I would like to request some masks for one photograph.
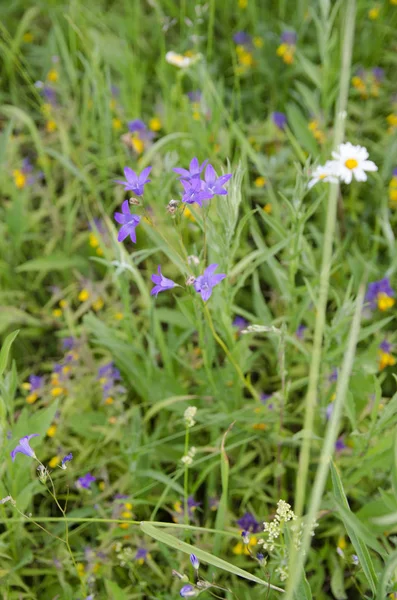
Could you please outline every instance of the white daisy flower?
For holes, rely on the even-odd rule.
[[[192,56],[187,56],[177,53],[173,51],[166,52],[165,58],[168,63],[172,65],[183,69],[188,67],[196,62],[202,56],[199,54],[195,54]]]
[[[366,171],[377,171],[378,168],[374,162],[367,160],[369,155],[367,149],[361,146],[355,146],[349,142],[340,144],[340,145],[337,151],[332,152],[332,155],[335,160],[339,177],[345,183],[350,184],[353,177],[358,181],[366,181],[367,179]]]
[[[308,188],[311,189],[314,185],[320,181],[334,183],[338,183],[338,166],[335,161],[326,161],[328,162],[324,165],[317,166],[311,175],[312,177],[308,184]]]

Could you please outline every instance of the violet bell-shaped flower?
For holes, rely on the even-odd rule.
[[[30,447],[29,440],[34,437],[36,437],[40,434],[32,434],[25,436],[20,439],[18,444],[10,453],[13,463],[18,452],[32,458],[36,458],[34,450]]]
[[[152,282],[156,285],[152,289],[150,293],[151,295],[155,295],[157,297],[158,293],[174,288],[177,284],[173,281],[163,276],[161,272],[161,267],[162,266],[158,265],[158,275],[154,274],[151,276]]]
[[[114,215],[115,221],[122,225],[119,231],[117,240],[120,242],[124,241],[125,238],[129,236],[132,242],[136,243],[136,234],[135,229],[140,222],[141,217],[130,213],[129,202],[128,200],[125,200],[122,205],[122,213],[116,212]]]
[[[151,166],[145,168],[140,175],[136,174],[131,168],[127,167],[124,168],[124,173],[127,181],[121,180],[115,180],[116,183],[119,183],[125,187],[125,191],[131,191],[137,196],[143,195],[144,191],[144,186],[151,181],[147,178],[152,168]]]
[[[208,164],[205,171],[205,181],[201,183],[202,191],[212,195],[211,197],[215,195],[227,195],[227,190],[223,186],[232,176],[232,174],[227,174],[223,175],[218,178],[217,174],[215,170],[211,164]]]
[[[194,285],[195,290],[200,294],[205,303],[211,297],[213,288],[223,280],[226,276],[226,274],[214,274],[214,272],[217,268],[219,264],[212,264],[205,269],[204,273],[195,280]]]
[[[190,180],[194,178],[198,178],[205,167],[209,163],[208,159],[206,160],[200,165],[198,158],[194,157],[191,161],[188,170],[183,168],[173,168],[173,171],[179,175],[181,179]]]

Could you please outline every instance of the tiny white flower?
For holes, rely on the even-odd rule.
[[[326,161],[328,162],[324,165],[317,166],[311,175],[312,177],[308,184],[308,188],[311,189],[314,185],[320,181],[332,183],[338,183],[338,166],[335,161]]]
[[[189,466],[193,463],[193,460],[191,456],[187,455],[186,455],[181,458],[181,462],[186,465]]]
[[[362,146],[356,146],[349,142],[345,143],[341,143],[337,151],[331,152],[337,167],[337,173],[342,181],[345,183],[350,184],[354,176],[357,181],[366,181],[367,179],[366,171],[377,171],[378,169],[374,162],[367,160],[369,155],[367,149]]]
[[[166,52],[165,58],[168,63],[172,65],[183,69],[188,67],[197,62],[201,56],[200,54],[196,54],[192,56],[187,56],[177,53],[173,51]]]

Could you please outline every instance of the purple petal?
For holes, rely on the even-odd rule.
[[[212,264],[205,269],[204,274],[206,277],[210,277],[214,272],[218,266],[219,265],[215,263],[213,264]]]
[[[157,285],[151,290],[150,295],[155,295],[157,296],[159,292],[164,291],[164,289],[159,285]]]
[[[144,184],[146,181],[147,177],[149,174],[152,168],[151,166],[144,168],[143,170],[139,177],[139,182],[140,184]]]
[[[125,240],[128,236],[130,233],[130,227],[129,223],[124,224],[119,231],[118,236],[118,241],[121,242]]]
[[[173,168],[173,171],[180,175],[180,176],[185,177],[190,177],[190,172],[187,170],[183,168]]]
[[[161,276],[153,274],[151,277],[152,282],[158,285],[160,285],[161,281]]]
[[[212,288],[207,288],[209,289],[202,290],[200,293],[202,298],[204,302],[208,301],[212,294]]]
[[[227,181],[229,181],[232,176],[232,174],[226,174],[219,177],[217,182],[219,186],[223,186]]]
[[[191,161],[189,166],[190,170],[190,173],[197,172],[198,172],[199,168],[199,162],[196,156]]]
[[[129,183],[134,184],[132,183],[136,184],[138,178],[135,172],[129,167],[125,167],[124,169],[124,173],[126,178]]]
[[[211,280],[211,284],[214,286],[220,283],[226,276],[226,274],[216,274],[212,276]]]
[[[212,165],[208,164],[205,171],[205,180],[208,185],[214,184],[217,178],[217,175]]]
[[[125,222],[126,216],[118,212],[114,214],[114,219],[115,219],[117,223],[122,224],[126,223]]]
[[[122,213],[126,215],[130,215],[129,201],[127,200],[125,200],[122,204]]]

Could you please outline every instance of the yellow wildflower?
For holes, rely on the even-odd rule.
[[[79,562],[76,566],[77,566],[77,572],[80,578],[83,577],[83,576],[85,572],[85,567],[83,563]]]
[[[122,123],[120,119],[116,117],[112,119],[112,126],[115,131],[117,131],[121,129],[122,125]]]
[[[63,313],[61,309],[59,308],[52,310],[52,315],[57,318],[59,318],[61,317]]]
[[[89,245],[93,248],[97,248],[99,245],[99,241],[97,237],[94,233],[91,232],[89,235]]]
[[[286,64],[292,64],[294,59],[295,48],[296,47],[286,43],[281,43],[278,47],[276,51],[277,56],[281,57]]]
[[[133,515],[132,514],[130,511],[124,511],[121,513],[121,517],[124,519],[131,519]]]
[[[17,169],[12,171],[12,175],[13,174],[15,184],[18,189],[21,189],[25,187],[27,179],[25,174],[21,171],[21,170]]]
[[[152,131],[156,132],[160,130],[161,130],[162,126],[161,119],[160,121],[159,117],[153,117],[149,122],[149,127]]]
[[[385,368],[389,366],[393,366],[396,364],[396,360],[392,354],[388,352],[379,351],[379,370],[381,371],[385,369]]]
[[[115,319],[119,321],[123,320],[124,318],[124,316],[122,312],[116,312],[114,316]]]
[[[83,302],[87,301],[90,297],[90,292],[85,288],[83,288],[80,292],[78,296],[78,300],[81,302]]]
[[[377,302],[379,310],[384,311],[385,311],[390,308],[394,305],[395,301],[393,298],[386,294],[382,292],[380,292],[377,296]]]
[[[50,119],[46,123],[46,131],[49,133],[54,132],[57,128],[56,122],[55,121]]]
[[[54,437],[55,434],[57,430],[57,425],[53,424],[48,428],[48,429],[46,433],[48,437]]]
[[[340,536],[338,540],[337,547],[341,549],[341,550],[345,550],[347,545],[344,536]]]
[[[106,486],[104,481],[100,481],[102,482],[99,482],[98,487],[100,491],[104,491]]]
[[[182,502],[178,500],[174,503],[173,507],[176,513],[177,512],[178,514],[182,514],[183,512],[182,506]]]
[[[133,136],[131,138],[131,143],[132,147],[137,154],[142,154],[142,153],[144,149],[144,143],[140,138]]]
[[[248,0],[238,0],[238,5],[240,9],[246,9],[248,4]]]
[[[270,203],[266,203],[263,208],[263,211],[268,214],[271,214],[272,210],[272,205]]]
[[[37,400],[38,396],[37,394],[33,392],[26,397],[26,401],[28,404],[32,404]]]
[[[61,457],[59,456],[54,456],[48,463],[50,468],[54,468],[60,463],[61,459]]]
[[[125,508],[128,510],[132,510],[133,506],[131,503],[128,502],[124,504]]]
[[[24,43],[31,43],[33,41],[34,37],[32,33],[30,32],[25,32],[22,39]]]
[[[251,548],[257,544],[257,539],[255,536],[251,536],[248,544],[245,544],[242,542],[237,543],[233,548],[233,553],[237,555],[243,555],[241,554],[249,555],[248,547],[250,547]]]
[[[390,128],[389,127],[389,132],[393,131],[397,126],[397,114],[392,113],[386,117],[387,123],[389,124]]]
[[[104,305],[104,300],[100,297],[93,302],[92,306],[95,311],[98,311],[102,309]]]
[[[112,397],[110,397],[110,396],[106,398],[105,403],[106,405],[110,405],[113,404],[114,401]]]
[[[59,76],[58,71],[54,68],[53,68],[48,72],[47,76],[47,80],[54,83],[58,80]]]
[[[29,382],[25,382],[21,384],[21,388],[24,390],[25,390],[29,391],[31,388],[32,387],[30,383]]]
[[[64,392],[64,388],[57,386],[58,387],[54,387],[51,391],[51,396],[56,397],[57,397],[63,394]]]
[[[380,7],[378,6],[374,6],[376,7],[371,8],[368,13],[368,17],[372,20],[377,20],[379,17],[380,11]]]

